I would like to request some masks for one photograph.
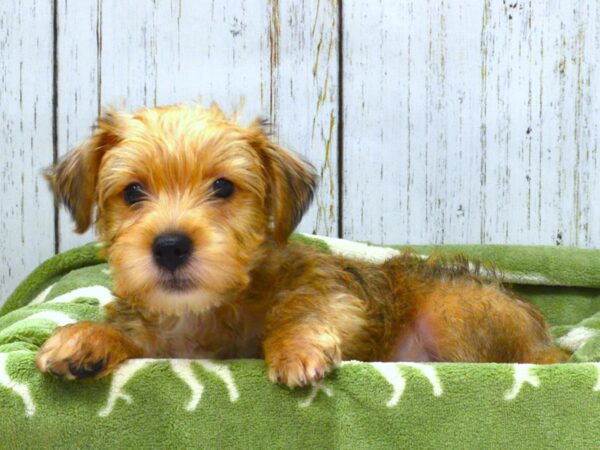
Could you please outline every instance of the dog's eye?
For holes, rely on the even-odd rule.
[[[123,193],[125,201],[130,205],[132,205],[144,199],[146,195],[140,183],[131,183],[125,188]]]
[[[233,194],[234,190],[234,186],[232,182],[224,178],[219,178],[213,183],[212,188],[215,196],[221,198],[228,198]]]

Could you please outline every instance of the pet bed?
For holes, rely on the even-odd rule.
[[[286,448],[338,448],[349,449],[376,448],[597,448],[600,444],[600,366],[600,322],[600,251],[563,248],[503,246],[413,246],[418,254],[462,252],[468,257],[495,263],[515,289],[535,303],[550,321],[559,344],[573,352],[572,362],[560,365],[492,364],[345,363],[317,387],[292,390],[269,383],[261,360],[234,360],[228,361],[143,359],[127,361],[113,375],[98,381],[64,381],[38,373],[33,362],[37,350],[55,327],[84,319],[95,320],[102,318],[102,306],[111,300],[111,279],[107,264],[98,257],[98,245],[92,244],[55,256],[41,265],[14,292],[0,312],[0,448]],[[380,247],[333,239],[296,235],[294,239],[326,251],[379,261],[398,253],[400,247]]]

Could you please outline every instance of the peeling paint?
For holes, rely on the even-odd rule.
[[[352,3],[344,5],[344,155],[344,237],[381,242],[431,243],[435,242],[555,244],[557,229],[561,230],[561,245],[597,246],[600,242],[600,194],[589,186],[600,184],[598,142],[600,101],[594,93],[600,88],[596,55],[600,52],[600,5],[596,2],[558,3],[551,8],[536,2],[483,2],[466,6],[459,2],[408,2],[401,4],[381,0],[364,5]]]
[[[279,0],[270,0],[271,6],[270,25],[269,32],[270,54],[270,98],[269,111],[271,123],[277,128],[277,110],[276,100],[278,96],[277,71],[278,67],[280,50],[279,46],[280,34],[279,11]]]

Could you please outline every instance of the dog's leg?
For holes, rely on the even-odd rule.
[[[99,378],[108,374],[119,364],[128,359],[142,356],[142,350],[128,337],[121,331],[111,325],[91,322],[81,322],[58,328],[40,349],[36,358],[36,365],[40,371],[49,373],[55,376],[71,379]]]
[[[462,362],[553,363],[564,361],[568,356],[554,345],[548,326],[541,315],[532,305],[493,285],[484,285],[467,281],[438,282],[419,304],[411,330],[414,337],[430,361]],[[400,333],[392,350],[389,360],[408,360],[411,341]]]
[[[272,381],[281,383],[291,387],[310,385],[318,381],[339,364],[343,357],[356,357],[366,350],[360,347],[368,346],[368,339],[363,337],[368,328],[366,305],[363,301],[349,294],[327,294],[324,299],[322,293],[306,291],[287,293],[272,310],[267,318],[263,348],[269,377]]]

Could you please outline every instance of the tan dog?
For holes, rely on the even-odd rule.
[[[311,201],[316,182],[315,170],[307,163],[272,143],[257,122],[244,128],[225,116],[219,108],[175,106],[141,110],[134,114],[110,113],[101,118],[93,136],[50,170],[48,177],[57,195],[68,206],[81,233],[89,227],[97,205],[96,226],[114,277],[115,301],[107,307],[105,323],[83,322],[59,328],[38,352],[37,365],[41,371],[69,378],[102,377],[128,358],[149,357],[228,358],[265,358],[270,378],[292,387],[316,382],[344,359],[371,361],[436,361],[553,363],[565,357],[554,345],[543,317],[530,305],[493,283],[484,283],[471,273],[465,261],[420,260],[408,254],[377,265],[328,255],[300,244],[286,242]]]

